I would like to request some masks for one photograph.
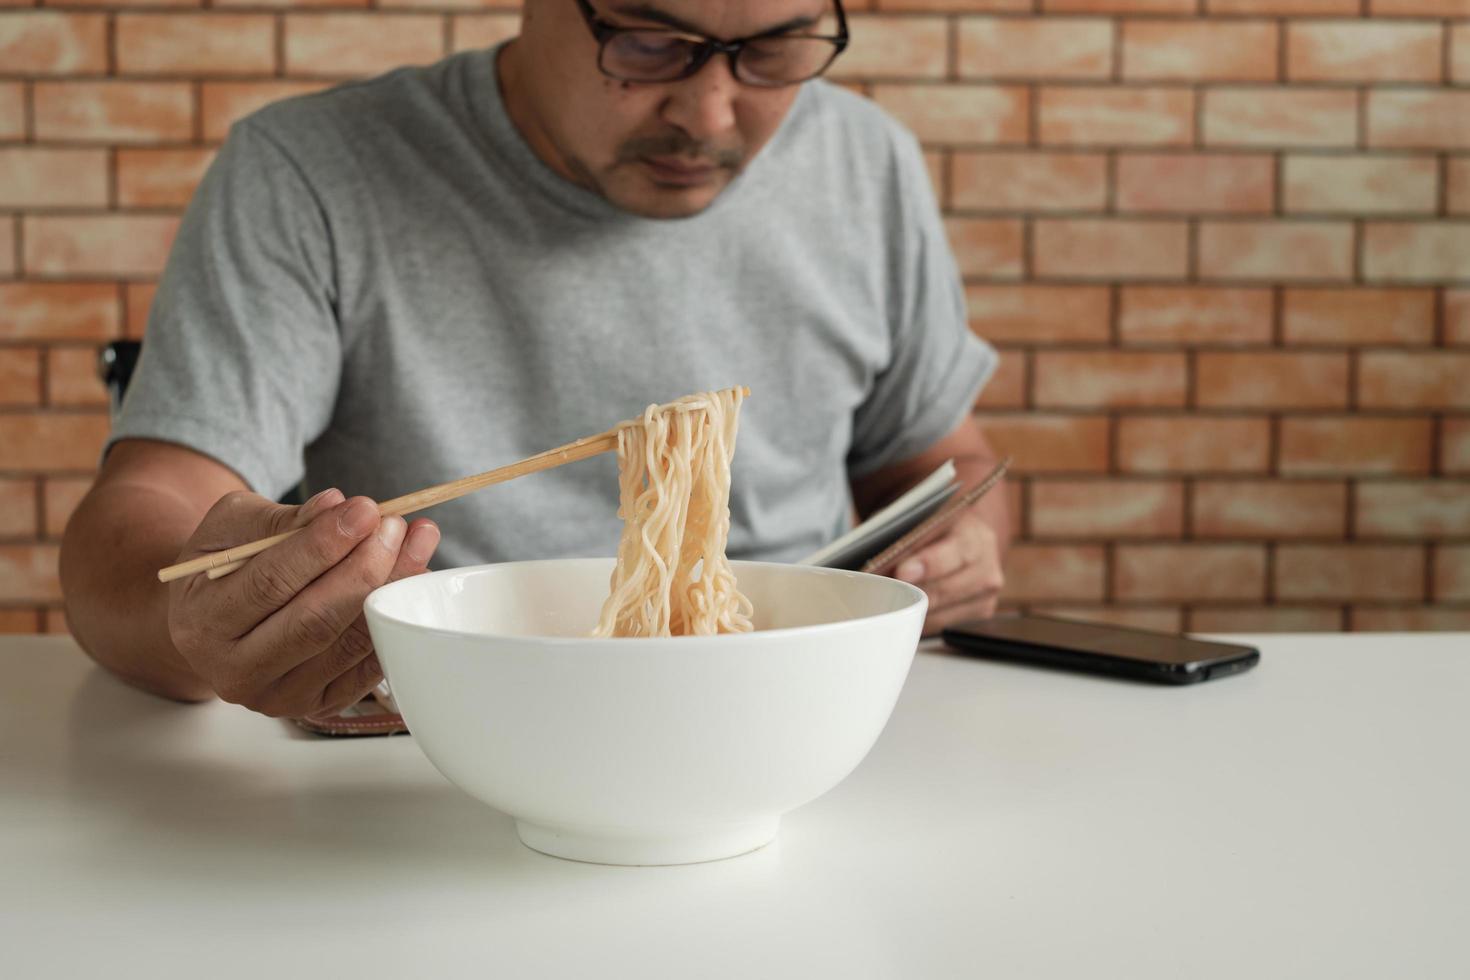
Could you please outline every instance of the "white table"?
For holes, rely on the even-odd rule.
[[[91,666],[66,638],[0,639],[0,973],[7,977],[297,977],[309,972],[352,977],[1128,978],[1466,978],[1470,965],[1470,634],[1258,636],[1264,662],[1246,675],[1176,690],[921,652],[890,724],[864,765],[829,795],[789,815],[776,844],[744,857],[704,865],[651,869],[598,867],[544,857],[518,844],[510,820],[461,794],[434,771],[409,739],[324,740],[224,703],[185,708],[132,691]]]

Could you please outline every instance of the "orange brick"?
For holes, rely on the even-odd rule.
[[[1348,222],[1265,221],[1216,222],[1202,222],[1199,231],[1199,269],[1201,277],[1209,279],[1260,280],[1273,281],[1349,279],[1353,271],[1353,228]]]
[[[33,348],[0,348],[0,406],[34,406],[39,404],[41,389],[41,365],[40,350]]]
[[[0,537],[9,538],[30,537],[35,535],[37,530],[36,491],[36,482],[32,479],[0,478]]]
[[[1263,606],[1236,608],[1200,608],[1189,610],[1189,632],[1198,633],[1334,632],[1343,630],[1343,615],[1340,608],[1330,606],[1306,607]]]
[[[1025,88],[975,85],[911,85],[879,84],[874,86],[874,99],[912,130],[921,141],[934,144],[967,143],[1025,143],[1029,127],[1029,97]]]
[[[1118,463],[1124,472],[1175,472],[1196,473],[1263,472],[1269,464],[1269,421],[1262,418],[1179,415],[1156,417],[1123,417],[1118,424]]]
[[[1470,0],[1368,0],[1368,9],[1372,16],[1379,17],[1401,16],[1410,17],[1470,17]]]
[[[1044,145],[1188,145],[1194,137],[1194,93],[1186,88],[1123,88],[1070,86],[1066,87],[1042,87],[1039,96],[1039,138]]]
[[[1157,632],[1177,633],[1181,631],[1183,623],[1183,611],[1176,607],[1156,606],[1103,606],[1055,605],[1046,604],[1031,607],[1031,611],[1043,615],[1086,622],[1101,623]]]
[[[1032,413],[1024,415],[980,414],[979,421],[989,441],[999,452],[1013,457],[1012,473],[1068,473],[1101,472],[1107,469],[1109,440],[1107,419],[1100,417]]]
[[[1439,445],[1439,468],[1446,473],[1470,473],[1470,419],[1444,419],[1444,428]]]
[[[1122,288],[1119,327],[1121,340],[1126,344],[1174,343],[1215,344],[1267,343],[1272,337],[1272,297],[1269,289],[1254,289],[1139,286]]]
[[[1371,83],[1402,81],[1438,82],[1441,78],[1442,29],[1437,23],[1344,20],[1296,22],[1287,27],[1287,75],[1293,81],[1345,81]]]
[[[1096,153],[1045,153],[1003,151],[983,153],[958,152],[952,157],[953,207],[993,210],[1103,210],[1107,197],[1106,157]]]
[[[1110,13],[1133,14],[1182,14],[1193,13],[1196,9],[1196,0],[1041,0],[1041,9],[1048,13]]]
[[[1183,485],[1175,481],[1115,480],[1039,480],[1031,483],[1029,505],[1031,536],[1038,538],[1058,537],[1079,538],[1102,537],[1179,537],[1183,527]]]
[[[1450,157],[1447,163],[1447,184],[1446,191],[1447,211],[1452,214],[1465,215],[1470,214],[1470,157]]]
[[[201,108],[203,135],[206,140],[219,141],[225,138],[230,127],[238,120],[273,102],[321,90],[330,83],[322,82],[282,81],[262,81],[258,82],[204,82],[201,91]]]
[[[1269,481],[1231,480],[1227,481],[1199,481],[1194,488],[1192,503],[1192,527],[1195,535],[1208,538],[1289,538],[1318,537],[1341,538],[1346,528],[1347,487],[1344,483],[1336,481],[1273,480]]]
[[[386,68],[409,64],[429,64],[443,57],[443,35],[441,19],[435,15],[407,14],[303,14],[286,14],[284,54],[288,74],[308,76],[354,77],[381,73]]]
[[[1280,444],[1280,471],[1288,475],[1316,475],[1423,474],[1429,470],[1432,442],[1432,421],[1427,418],[1371,417],[1367,416],[1331,416],[1321,417],[1284,418],[1281,423]]]
[[[976,409],[992,409],[1021,408],[1026,406],[1026,376],[1029,353],[1023,349],[1002,349],[997,369],[983,388],[975,404]]]
[[[980,336],[989,340],[1033,343],[1056,342],[1098,342],[1108,340],[1110,303],[1108,289],[1099,287],[1054,287],[1027,285],[1007,286],[987,286],[967,287],[966,296],[971,328]]]
[[[1360,0],[1204,0],[1205,10],[1212,15],[1293,15],[1302,16],[1357,15],[1360,10]]]
[[[1288,545],[1280,545],[1277,551],[1275,583],[1277,597],[1288,600],[1384,599],[1389,600],[1420,599],[1424,594],[1424,552],[1419,546]]]
[[[1030,11],[1032,7],[1032,0],[871,0],[870,6],[880,10],[893,11],[931,11],[965,13],[984,12],[1013,12]]]
[[[834,79],[872,78],[939,79],[946,78],[949,25],[948,18],[919,16],[899,18],[858,15],[849,18],[851,43],[827,73]],[[518,34],[518,23],[511,31]]]
[[[59,600],[61,596],[58,566],[58,546],[46,544],[0,545],[0,594],[8,601],[46,601]]]
[[[1114,593],[1117,598],[1127,600],[1260,600],[1265,598],[1265,550],[1261,546],[1246,544],[1120,544],[1114,552]]]
[[[31,147],[0,148],[0,207],[28,208],[33,207],[68,208],[103,207],[107,206],[107,151],[103,149],[70,149]]]
[[[1274,206],[1275,164],[1272,157],[1262,154],[1211,154],[1169,153],[1165,154],[1120,154],[1117,161],[1117,208],[1121,211],[1146,211],[1192,213],[1225,212],[1270,212]]]
[[[1181,353],[1098,351],[1039,351],[1035,356],[1035,405],[1044,408],[1072,407],[1179,406],[1184,405],[1187,373],[1185,356]]]
[[[41,628],[43,633],[53,635],[64,635],[69,633],[69,627],[66,621],[64,608],[53,606],[42,610],[42,621]]]
[[[996,220],[955,217],[944,220],[947,235],[962,275],[996,278],[1019,278],[1023,270],[1023,223],[1019,220]]]
[[[1444,296],[1444,314],[1445,320],[1444,331],[1445,343],[1452,345],[1470,345],[1470,290],[1446,290]]]
[[[1450,26],[1451,61],[1449,70],[1451,79],[1458,84],[1470,83],[1470,24],[1462,23]]]
[[[0,217],[0,276],[14,275],[16,268],[15,239],[17,223],[13,217]]]
[[[187,204],[215,154],[211,148],[190,148],[178,149],[121,149],[117,151],[117,183],[119,204],[125,207],[181,207]]]
[[[33,608],[0,608],[0,634],[12,635],[23,634],[33,634],[37,632],[39,620],[37,611]]]
[[[141,338],[144,333],[152,301],[157,288],[156,283],[149,282],[145,283],[129,283],[125,285],[125,309],[126,315],[125,334],[131,338]]]
[[[1110,20],[1099,18],[965,18],[959,21],[959,74],[964,77],[1047,79],[1107,79],[1112,73],[1113,26]]]
[[[153,7],[168,7],[172,8],[199,7],[203,5],[203,0],[109,0],[106,6],[110,8]],[[95,0],[44,0],[44,6],[61,8],[70,7],[96,7],[100,5]]]
[[[1354,146],[1357,140],[1357,93],[1349,89],[1311,89],[1255,87],[1243,88],[1223,87],[1206,91],[1203,98],[1202,140],[1208,146],[1248,146],[1275,147],[1313,146]]]
[[[1284,294],[1283,331],[1285,342],[1295,344],[1429,344],[1434,338],[1434,296],[1432,290],[1394,289],[1287,289]]]
[[[161,272],[180,220],[174,216],[150,215],[97,214],[85,216],[32,216],[24,218],[25,264],[30,272],[48,276],[146,276]]]
[[[107,390],[97,374],[97,350],[92,347],[54,347],[48,350],[46,358],[48,403],[54,405],[73,406],[108,405]]]
[[[91,477],[48,477],[43,482],[44,530],[48,538],[59,539],[64,532],[66,523],[93,483]]]
[[[1408,408],[1433,409],[1470,407],[1470,352],[1441,351],[1363,351],[1359,363],[1358,386],[1358,404],[1368,408]]]
[[[1099,600],[1103,598],[1105,571],[1104,553],[1101,546],[1068,546],[1019,543],[1011,547],[1006,560],[1006,583],[1002,593],[1004,599],[1012,602],[1042,600]]]
[[[1441,546],[1436,550],[1433,573],[1434,583],[1434,595],[1437,600],[1470,600],[1470,546],[1459,545],[1457,546]]]
[[[376,4],[368,4],[385,9],[443,9],[447,8],[464,9],[476,9],[494,6],[515,7],[514,0],[507,2],[500,0],[377,0]],[[855,5],[844,4],[844,8],[850,15],[857,11],[865,9],[871,6],[870,0],[861,0]],[[505,15],[519,18],[518,14]],[[850,26],[854,18],[849,16]]]
[[[1122,76],[1131,80],[1237,81],[1273,81],[1277,79],[1278,27],[1269,21],[1196,21],[1172,19],[1168,20],[1127,20],[1122,22]]]
[[[101,13],[68,13],[38,10],[8,12],[0,20],[0,64],[7,75],[61,75],[103,73],[107,68],[106,15]]]
[[[451,20],[451,51],[458,52],[468,50],[489,48],[518,35],[520,31],[520,15],[506,13],[452,15]]]
[[[1366,279],[1420,282],[1470,280],[1470,222],[1369,222],[1364,225],[1362,269]]]
[[[261,14],[178,14],[125,13],[118,15],[116,23],[116,47],[119,71],[129,74],[196,74],[217,75],[271,73],[276,69],[274,16]]]
[[[0,340],[81,339],[99,340],[117,336],[119,332],[118,288],[112,283],[52,283],[17,282],[0,284]]]
[[[36,135],[43,140],[70,140],[103,143],[128,143],[188,140],[193,134],[194,110],[190,84],[185,82],[79,81],[37,82],[34,93]]]
[[[1360,537],[1462,538],[1470,536],[1470,481],[1435,480],[1431,481],[1361,481],[1357,490],[1355,528]]]
[[[315,7],[352,8],[362,8],[370,5],[369,0],[212,0],[211,5],[219,8],[238,7],[306,8]]]
[[[1065,277],[1118,279],[1141,278],[1182,278],[1188,271],[1188,228],[1184,222],[1102,219],[1037,219],[1033,224],[1034,274],[1039,277]]]
[[[0,139],[20,139],[26,135],[25,106],[24,88],[20,83],[0,82]]]
[[[1312,156],[1290,155],[1284,160],[1283,201],[1286,211],[1359,214],[1380,213],[1432,213],[1437,209],[1439,168],[1434,157],[1380,156]]]
[[[1433,149],[1470,148],[1470,92],[1439,89],[1369,89],[1367,96],[1367,144],[1372,147],[1399,147]]]
[[[6,447],[5,468],[10,471],[94,470],[109,429],[108,416],[102,412],[0,412],[0,444]]]
[[[1344,353],[1253,352],[1201,352],[1196,359],[1196,396],[1199,407],[1220,408],[1256,408],[1267,409],[1346,408],[1348,403],[1348,356]]]
[[[1470,630],[1470,609],[1432,606],[1370,606],[1351,608],[1351,621],[1353,630],[1367,632],[1460,632]]]

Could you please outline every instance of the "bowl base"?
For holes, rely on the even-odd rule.
[[[779,828],[779,815],[722,827],[718,830],[652,837],[609,836],[590,831],[516,820],[517,833],[523,843],[534,850],[556,857],[588,863],[639,866],[692,864],[734,857],[763,847],[774,839]]]

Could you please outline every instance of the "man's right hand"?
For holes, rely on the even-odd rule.
[[[432,521],[419,519],[410,528],[400,516],[379,517],[376,503],[364,496],[345,500],[338,490],[327,490],[299,507],[283,506],[244,490],[226,494],[210,509],[178,557],[179,562],[298,527],[303,530],[253,558],[236,572],[213,581],[201,574],[169,584],[168,632],[181,657],[221,698],[271,716],[298,717],[336,714],[369,693],[383,677],[362,612],[365,596],[384,583],[423,572],[440,538]]]

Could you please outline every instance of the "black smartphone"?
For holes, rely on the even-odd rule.
[[[1260,652],[1253,647],[1194,639],[1185,636],[1103,624],[1032,615],[1000,617],[953,626],[942,631],[943,640],[958,651],[993,658],[1033,663],[1172,684],[1188,684],[1243,672],[1259,662]]]

